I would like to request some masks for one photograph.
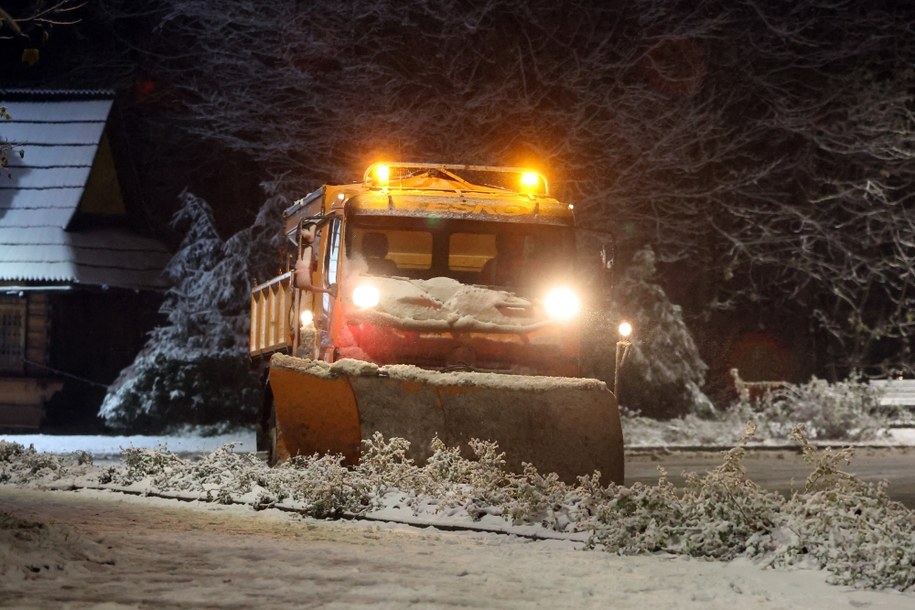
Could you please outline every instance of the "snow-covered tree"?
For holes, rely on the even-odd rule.
[[[160,310],[168,322],[153,330],[145,347],[130,366],[121,373],[102,404],[99,414],[110,427],[137,433],[153,433],[186,425],[219,426],[252,423],[260,400],[259,379],[249,371],[248,347],[248,303],[251,275],[277,252],[279,206],[286,202],[282,197],[271,197],[253,225],[224,241],[217,233],[211,207],[201,198],[185,191],[180,199],[182,204],[172,221],[175,228],[185,231],[185,237],[165,271],[172,285]]]
[[[671,301],[657,281],[655,253],[648,246],[638,251],[616,289],[618,310],[627,312],[636,331],[628,357],[620,371],[620,403],[649,417],[672,417],[685,413],[708,415],[714,411],[714,407],[702,389],[708,368],[701,356],[683,317],[682,309]]]

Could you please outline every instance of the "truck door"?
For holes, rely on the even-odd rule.
[[[326,290],[321,293],[321,304],[318,328],[322,357],[329,361],[333,360],[333,350],[334,346],[333,335],[334,321],[333,317],[335,301],[338,295],[339,282],[342,228],[342,222],[340,218],[333,218],[324,230],[325,238],[324,258],[321,265],[324,271],[323,276],[323,288]]]

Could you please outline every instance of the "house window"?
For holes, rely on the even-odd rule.
[[[17,298],[0,298],[0,372],[22,372],[25,346],[26,316],[25,302]]]

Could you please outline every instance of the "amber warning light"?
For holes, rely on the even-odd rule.
[[[380,185],[386,185],[390,180],[390,166],[382,164],[377,164],[374,170],[376,184],[377,183]]]

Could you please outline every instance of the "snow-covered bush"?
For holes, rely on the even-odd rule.
[[[674,548],[685,554],[727,560],[747,553],[754,554],[767,549],[769,545],[768,539],[778,520],[778,515],[784,499],[776,493],[765,491],[747,478],[742,463],[744,448],[739,447],[727,450],[722,464],[701,478],[693,472],[687,476],[686,488],[681,499],[681,518],[675,531]]]
[[[804,424],[808,437],[824,440],[862,440],[876,437],[878,431],[889,426],[887,416],[880,411],[880,391],[863,380],[854,377],[834,384],[815,377],[805,384],[786,384],[765,393],[757,400],[753,401],[747,396],[741,396],[729,417],[756,421],[765,436],[769,438],[788,438],[797,424]]]
[[[591,532],[590,546],[599,546],[611,553],[630,554],[666,550],[671,535],[670,530],[679,522],[680,513],[677,490],[666,478],[666,474],[662,470],[658,483],[654,485],[636,483],[629,487],[619,487],[611,490],[600,504],[596,506],[592,517],[579,525],[580,529]]]
[[[703,476],[688,474],[685,489],[675,489],[666,479],[666,473],[662,472],[658,484],[654,486],[635,484],[630,489],[620,488],[615,497],[608,500],[588,528],[592,530],[591,544],[601,546],[610,552],[629,553],[660,551],[725,560],[768,548],[768,535],[775,528],[784,499],[777,494],[763,490],[747,478],[742,463],[744,447],[735,447],[725,452],[722,464]],[[745,432],[741,440],[748,441],[754,430],[751,425]]]
[[[912,590],[915,585],[915,513],[887,496],[884,483],[873,485],[840,469],[854,458],[852,449],[818,451],[810,445],[802,427],[797,426],[791,436],[802,444],[805,460],[813,469],[807,480],[804,492],[794,494],[783,510],[782,529],[789,534],[786,541],[775,551],[773,563],[784,564],[810,561],[834,574],[833,580],[840,584],[864,587]]]
[[[400,438],[385,439],[381,433],[375,432],[372,438],[363,441],[363,449],[358,467],[359,473],[369,481],[376,492],[383,493],[390,488],[402,489],[416,485],[418,469],[412,459],[407,456],[409,449],[410,443]]]
[[[22,484],[37,480],[55,480],[78,471],[83,471],[92,465],[92,457],[84,452],[79,452],[65,456],[37,452],[33,446],[25,447],[20,444],[0,440],[0,483]]]
[[[500,506],[510,495],[505,492],[510,479],[505,469],[504,453],[500,452],[496,443],[471,439],[468,444],[475,458],[469,459],[463,457],[458,447],[448,447],[437,437],[430,443],[434,453],[421,468],[406,456],[410,442],[399,438],[385,439],[377,431],[372,438],[363,441],[364,448],[356,470],[378,497],[391,493],[401,496],[404,503],[417,511],[434,503],[436,511],[452,514],[464,512],[476,520],[493,511],[493,506]],[[403,490],[409,491],[404,497]]]
[[[345,467],[340,456],[298,456],[270,469],[253,454],[236,455],[227,446],[198,461],[181,459],[163,450],[125,449],[123,464],[109,468],[97,480],[102,487],[227,503],[245,503],[257,509],[280,505],[316,517],[362,516],[392,506],[410,509],[414,515],[477,521],[485,519],[488,526],[536,526],[564,534],[587,533],[590,547],[620,554],[662,552],[720,560],[747,557],[775,567],[800,563],[828,571],[835,582],[850,586],[915,591],[915,512],[888,498],[882,485],[870,485],[841,470],[841,464],[851,459],[851,450],[817,450],[810,446],[802,426],[792,432],[812,470],[805,488],[788,499],[764,490],[747,478],[743,465],[744,450],[740,445],[722,453],[722,464],[702,476],[690,476],[682,489],[672,485],[662,470],[657,484],[601,485],[598,472],[568,484],[527,464],[522,473],[505,472],[501,453],[495,443],[474,441],[475,459],[464,458],[457,450],[436,441],[434,455],[422,466],[406,458],[408,443],[402,439],[385,439],[378,434],[364,443],[367,462],[355,467]],[[38,484],[76,478],[87,469],[78,459],[36,455],[34,449],[0,442],[0,484]],[[741,438],[748,442],[753,430],[751,425]]]
[[[281,468],[286,470],[279,475],[286,481],[290,499],[304,502],[306,514],[317,518],[336,517],[345,514],[361,514],[371,506],[371,483],[344,466],[340,456],[313,456],[298,456],[283,464]],[[280,490],[275,483],[269,487]]]
[[[180,458],[168,452],[166,447],[162,446],[156,449],[134,448],[122,449],[123,469],[109,468],[100,478],[103,483],[116,483],[120,485],[128,486],[148,478],[151,478],[154,485],[161,487],[168,485],[173,473],[181,471],[185,464]]]
[[[622,410],[623,427],[627,441],[633,445],[659,445],[685,443],[703,445],[729,445],[739,441],[747,422],[753,422],[757,428],[754,438],[758,440],[789,441],[795,425],[803,424],[808,435],[819,440],[841,440],[856,441],[877,439],[888,429],[892,419],[879,406],[880,392],[869,384],[856,378],[833,383],[814,378],[806,384],[785,384],[764,394],[754,400],[745,395],[728,407],[710,416],[685,415],[674,419],[659,421],[642,416],[626,409]]]

